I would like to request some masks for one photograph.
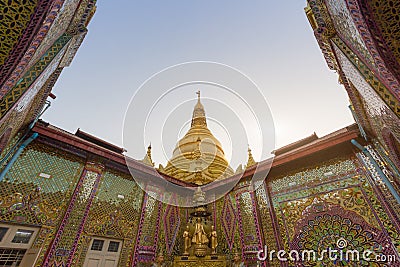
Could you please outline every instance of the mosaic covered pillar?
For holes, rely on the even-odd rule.
[[[256,193],[257,207],[258,209],[261,228],[263,236],[263,247],[267,247],[269,251],[273,250],[277,251],[282,248],[279,237],[278,226],[276,222],[276,216],[273,209],[271,205],[271,199],[266,186],[265,181],[257,188]],[[267,266],[281,266],[281,263],[275,258],[271,260],[267,256],[265,264]]]
[[[236,199],[238,212],[239,230],[242,247],[242,257],[249,263],[253,263],[257,261],[257,252],[262,249],[262,240],[258,218],[258,211],[257,211],[254,193],[251,191],[249,185],[245,185],[235,190],[235,197]]]
[[[400,221],[399,217],[400,211],[400,204],[396,200],[385,183],[383,182],[382,178],[378,172],[375,165],[371,162],[371,159],[362,153],[357,153],[358,156],[361,162],[365,165],[367,173],[369,174],[369,181],[371,185],[372,185],[377,196],[380,200],[387,213],[390,217],[393,223],[396,228],[396,232],[400,233]],[[366,147],[371,155],[374,159],[377,164],[381,169],[383,173],[388,179],[397,192],[400,192],[398,185],[395,182],[395,175],[391,171],[386,165],[382,159],[377,151],[370,145]],[[399,234],[395,235],[398,239]]]
[[[235,236],[237,221],[237,215],[230,196],[228,193],[223,199],[223,204],[221,212],[221,222],[222,230],[221,234],[224,234],[227,245],[230,251],[232,250],[234,246]]]
[[[375,36],[372,35],[364,19],[357,1],[339,0],[325,0],[326,4],[336,30],[338,35],[367,66],[368,70],[373,70],[374,74],[374,78],[382,82],[389,91],[385,93],[391,96],[393,92],[393,98],[388,101],[389,106],[392,104],[398,103],[396,93],[400,85],[398,81],[388,69],[378,51],[380,48],[374,42]],[[383,100],[388,100],[389,97],[384,97]]]
[[[346,0],[349,11],[355,24],[371,54],[374,58],[377,74],[377,76],[390,88],[391,86],[399,103],[399,94],[395,92],[399,87],[400,67],[395,55],[399,56],[398,46],[397,42],[400,35],[398,23],[387,23],[391,21],[399,21],[398,14],[400,10],[400,5],[390,1],[381,1],[377,0],[371,1],[352,1]],[[373,22],[374,16],[379,19],[374,21]],[[379,27],[376,26],[380,23]],[[369,14],[365,16],[364,14]]]
[[[0,71],[2,75],[0,79],[0,83],[2,87],[0,90],[0,96],[3,97],[18,81],[29,63],[31,65],[32,56],[36,53],[38,48],[46,36],[54,21],[59,13],[64,1],[60,0],[53,1],[42,0],[38,1],[32,1],[20,2],[18,9],[14,8],[15,3],[11,1],[7,2],[2,2],[3,9],[6,13],[2,20],[3,25],[14,25],[15,29],[12,30],[11,33],[7,32],[7,28],[1,28],[4,39],[4,44],[1,49],[0,64]],[[26,25],[25,31],[24,29],[21,25]],[[39,27],[36,31],[32,29]],[[19,58],[22,54],[23,58]],[[32,62],[36,62],[37,58]]]
[[[88,162],[85,167],[75,189],[66,212],[53,241],[48,251],[43,264],[44,267],[63,266],[67,267],[71,266],[75,266],[75,252],[80,245],[81,240],[80,240],[85,224],[93,199],[96,194],[104,166],[94,163]]]
[[[59,52],[70,42],[71,36],[67,34],[63,34],[65,35],[60,36],[41,58],[33,67],[26,72],[19,83],[14,86],[11,90],[5,97],[1,99],[0,117],[2,118],[6,113],[9,109],[12,106],[23,96],[28,89],[32,89],[31,90],[30,94],[35,95],[35,88],[31,88],[31,86],[37,78],[38,78],[54,59],[58,59],[55,62],[57,65],[61,59],[62,53]],[[44,73],[47,79],[51,73],[48,69],[48,73]],[[36,88],[37,91],[40,88]],[[29,94],[28,97],[32,97]],[[53,68],[57,67],[55,65]]]
[[[378,51],[382,59],[391,72],[396,75],[398,80],[400,80],[400,53],[398,49],[398,41],[400,38],[399,23],[387,23],[391,21],[399,21],[400,6],[399,2],[385,1],[374,0],[372,1],[364,1],[358,0],[357,2],[360,9],[360,13],[369,15],[364,17],[366,26],[371,33],[371,36]]]
[[[140,263],[148,263],[152,261],[156,256],[158,248],[157,246],[158,244],[160,224],[161,217],[162,211],[162,203],[158,201],[150,195],[162,194],[157,187],[147,187],[146,192],[143,199],[142,211],[139,226],[135,248],[134,259],[132,263],[132,267],[136,266]]]
[[[167,205],[163,216],[163,224],[165,236],[165,241],[166,251],[169,256],[173,251],[174,247],[179,231],[181,223],[181,219],[180,210],[178,206]]]

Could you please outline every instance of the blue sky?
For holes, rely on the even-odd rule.
[[[79,128],[117,145],[123,146],[122,137],[122,127],[125,112],[132,96],[144,81],[154,74],[172,65],[195,60],[219,62],[234,67],[247,75],[257,84],[269,103],[274,118],[276,134],[276,145],[279,147],[310,135],[314,132],[321,136],[354,122],[348,109],[348,100],[343,87],[338,84],[338,76],[327,67],[304,13],[306,2],[301,0],[261,1],[214,0],[190,1],[177,0],[161,1],[138,1],[118,0],[110,1],[98,0],[97,11],[89,26],[89,32],[70,67],[64,70],[53,91],[58,96],[42,119],[72,132]],[[158,163],[166,163],[157,148],[153,146],[154,160]],[[131,155],[144,155],[146,147],[140,147]],[[188,120],[191,116],[191,109],[185,114],[180,114]],[[148,92],[150,99],[154,99],[152,92]],[[240,159],[232,165],[238,165]],[[225,140],[220,140],[224,147]]]

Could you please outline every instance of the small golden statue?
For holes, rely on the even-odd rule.
[[[209,240],[210,239],[208,239],[203,226],[201,222],[201,218],[197,218],[196,220],[195,231],[192,240],[192,242],[198,245],[208,244]]]
[[[218,246],[217,239],[217,233],[214,228],[214,226],[211,226],[211,231],[210,235],[211,241],[211,250],[212,250],[211,254],[216,254],[216,247]]]
[[[186,256],[189,255],[188,249],[191,247],[191,243],[189,229],[189,225],[187,225],[186,229],[183,234],[184,242],[184,254],[182,254]]]

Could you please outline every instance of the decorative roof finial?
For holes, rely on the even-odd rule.
[[[150,143],[147,149],[147,152],[145,156],[142,160],[143,163],[150,166],[154,167],[154,162],[152,161],[151,150],[152,146],[151,148],[151,143]]]
[[[207,125],[204,107],[203,106],[200,101],[200,91],[199,89],[196,93],[198,96],[198,101],[195,106],[193,112],[191,127],[195,126],[206,127],[207,127]]]
[[[252,153],[252,152],[249,145],[248,146],[248,160],[246,166],[246,168],[248,168],[256,164],[257,163],[254,159]]]

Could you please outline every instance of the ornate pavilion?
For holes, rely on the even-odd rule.
[[[95,0],[33,0],[29,1],[1,1],[0,92],[0,266],[149,266],[163,255],[166,266],[238,266],[241,261],[247,266],[400,266],[400,173],[400,130],[399,115],[400,109],[399,2],[380,0],[309,0],[305,11],[318,43],[329,67],[338,73],[340,82],[348,93],[355,124],[321,137],[314,134],[274,151],[275,159],[255,162],[249,149],[245,169],[235,171],[230,167],[220,143],[208,128],[205,110],[200,98],[194,108],[190,130],[178,143],[168,164],[155,169],[149,149],[143,160],[126,159],[123,149],[80,130],[72,134],[38,119],[43,110],[48,107],[47,97],[55,97],[50,91],[64,68],[69,66],[87,31],[87,26],[95,10]],[[387,256],[373,261],[323,258],[318,260],[275,257],[258,258],[266,248],[270,251],[314,251],[320,253],[327,248],[371,251],[372,255]],[[151,177],[161,176],[167,181],[193,189],[194,208],[187,208],[165,204],[153,196],[167,193],[160,184],[153,184]],[[205,202],[208,196],[196,187],[210,183],[221,186],[240,175],[240,180],[224,197],[210,203]],[[251,177],[271,166],[271,171],[255,191]],[[134,170],[133,176],[147,178],[146,193],[141,189],[129,171]]]

